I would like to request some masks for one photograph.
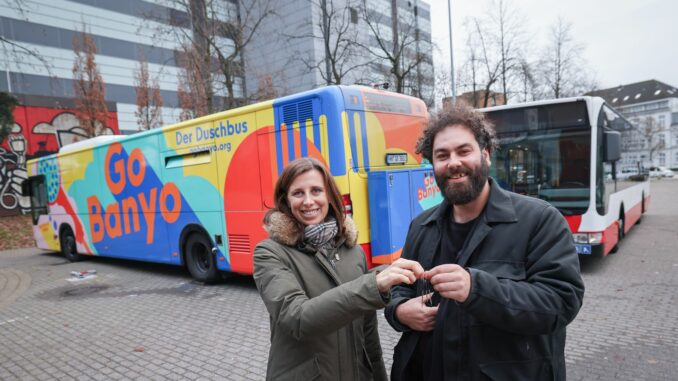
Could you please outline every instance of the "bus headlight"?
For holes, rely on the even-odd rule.
[[[574,242],[580,244],[598,244],[602,242],[602,238],[603,236],[602,232],[596,232],[592,233],[573,233]]]
[[[588,242],[588,234],[586,233],[575,233],[573,234],[574,242],[576,243],[583,244],[587,244]]]

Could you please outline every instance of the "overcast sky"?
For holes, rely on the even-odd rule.
[[[652,79],[658,80],[673,86],[678,86],[678,0],[509,0],[513,8],[524,15],[526,31],[532,47],[544,45],[546,40],[541,40],[560,16],[572,23],[572,37],[585,47],[583,56],[589,67],[594,69],[600,89]],[[454,56],[455,68],[459,68],[464,61],[463,50],[466,35],[463,23],[469,16],[482,16],[491,6],[491,0],[452,0]],[[437,62],[449,70],[449,46],[447,8],[447,0],[427,0],[431,6],[432,24],[432,39],[441,49]]]

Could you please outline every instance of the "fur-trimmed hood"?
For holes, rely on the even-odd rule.
[[[280,212],[273,212],[269,217],[267,222],[263,227],[268,233],[270,238],[282,244],[289,246],[296,246],[302,238],[302,232],[292,218]],[[347,215],[344,220],[344,244],[350,248],[356,245],[358,233],[357,228],[353,220]]]

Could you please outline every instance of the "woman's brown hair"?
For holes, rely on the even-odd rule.
[[[287,165],[276,182],[274,193],[274,208],[267,213],[264,219],[264,224],[266,224],[270,215],[275,212],[280,212],[286,215],[296,222],[299,229],[303,231],[304,225],[297,220],[293,215],[287,198],[287,194],[292,183],[299,176],[309,171],[316,170],[322,175],[329,206],[328,214],[333,216],[337,220],[338,230],[337,237],[343,237],[345,232],[344,226],[345,214],[341,195],[333,178],[323,163],[314,158],[307,157],[294,160]]]

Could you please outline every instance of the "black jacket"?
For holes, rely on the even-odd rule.
[[[578,258],[570,231],[562,215],[553,207],[544,201],[506,191],[490,180],[491,188],[488,203],[475,225],[458,257],[458,264],[470,270],[472,286],[468,299],[462,304],[448,302],[447,311],[458,315],[458,331],[448,333],[457,336],[462,344],[454,359],[444,359],[457,362],[454,375],[447,375],[449,379],[496,380],[565,380],[564,348],[565,344],[565,327],[575,318],[582,304],[584,285],[580,274]],[[450,205],[444,201],[440,206],[429,209],[412,221],[402,253],[402,257],[419,261],[426,270],[431,268],[434,256],[440,246],[443,214],[450,212]],[[392,380],[410,380],[417,376],[404,373],[421,334],[399,323],[395,317],[395,308],[401,303],[419,294],[415,287],[397,286],[392,291],[392,299],[385,311],[386,319],[396,330],[404,332],[394,351],[394,359],[391,375]]]

